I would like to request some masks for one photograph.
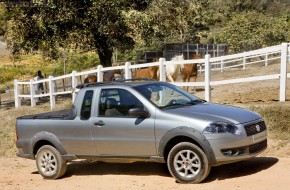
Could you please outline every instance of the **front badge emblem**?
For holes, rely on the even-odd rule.
[[[258,124],[255,126],[257,131],[258,132],[262,131],[261,130],[259,125]]]

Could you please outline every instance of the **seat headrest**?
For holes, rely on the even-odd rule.
[[[116,99],[112,98],[108,98],[106,101],[107,110],[108,109],[116,108],[118,105],[118,101],[117,103]]]

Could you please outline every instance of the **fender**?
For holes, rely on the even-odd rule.
[[[184,136],[193,139],[203,150],[207,156],[209,161],[209,164],[215,164],[216,162],[215,156],[213,151],[207,139],[198,131],[192,128],[184,126],[182,126],[180,127],[174,128],[170,130],[162,137],[160,142],[159,144],[158,155],[161,157],[163,157],[165,148],[169,141],[175,137],[182,136]]]
[[[43,131],[34,135],[30,142],[31,153],[33,153],[34,148],[37,143],[42,140],[50,142],[60,153],[62,155],[66,155],[67,153],[66,151],[61,144],[60,140],[53,134],[45,131]]]

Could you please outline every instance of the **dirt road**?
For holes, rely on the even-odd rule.
[[[60,189],[65,190],[96,189],[120,190],[124,189],[129,190],[152,190],[157,189],[176,190],[180,189],[185,190],[193,189],[206,190],[212,189],[219,190],[236,190],[251,189],[260,190],[289,189],[290,185],[289,177],[290,171],[290,158],[262,157],[258,157],[250,160],[222,166],[214,167],[206,180],[200,184],[178,184],[169,174],[164,164],[154,163],[142,163],[122,164],[104,163],[80,161],[74,162],[69,165],[66,175],[62,179],[54,180],[44,180],[38,173],[34,161],[18,158],[0,158],[0,189],[7,190],[41,190]]]

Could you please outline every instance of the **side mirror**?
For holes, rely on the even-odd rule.
[[[148,112],[145,110],[141,108],[133,108],[129,109],[129,116],[138,117],[145,118],[149,117],[149,112]]]

